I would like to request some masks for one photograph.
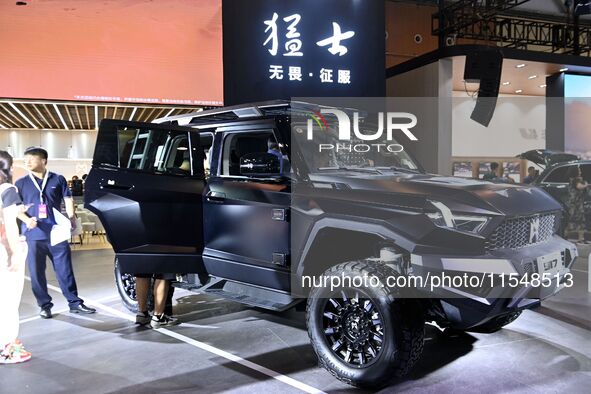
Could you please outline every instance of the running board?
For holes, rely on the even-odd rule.
[[[240,303],[269,310],[281,312],[285,311],[293,307],[303,300],[298,298],[293,298],[288,294],[250,285],[235,282],[219,278],[212,278],[212,281],[206,285],[198,289],[199,292],[217,296],[223,298]]]

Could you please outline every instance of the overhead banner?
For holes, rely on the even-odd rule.
[[[221,0],[172,0],[164,1],[138,0],[100,1],[82,0],[33,0],[25,2],[0,1],[0,41],[2,45],[2,58],[0,62],[0,98],[14,98],[185,105],[223,105],[223,98]]]
[[[311,0],[248,0],[223,0],[224,50],[224,96],[226,105],[275,99],[288,99],[295,96],[334,97],[372,97],[385,95],[385,31],[384,2],[377,0],[325,0],[320,2]]]

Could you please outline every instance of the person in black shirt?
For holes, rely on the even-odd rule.
[[[71,187],[72,195],[75,196],[82,196],[83,194],[83,181],[77,177],[75,174],[72,178],[71,183]]]
[[[491,162],[490,165],[490,171],[485,174],[484,175],[482,179],[486,181],[491,181],[499,177],[499,163],[495,162]]]

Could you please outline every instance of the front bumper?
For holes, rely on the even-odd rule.
[[[578,255],[575,245],[557,236],[553,236],[549,241],[537,245],[516,249],[500,249],[481,256],[461,256],[421,255],[411,254],[410,275],[423,277],[425,286],[417,288],[419,297],[437,299],[440,303],[448,323],[459,328],[469,328],[483,323],[497,316],[537,306],[543,300],[562,290],[572,279],[570,268]],[[465,280],[444,280],[458,276]],[[433,286],[434,277],[439,286]]]

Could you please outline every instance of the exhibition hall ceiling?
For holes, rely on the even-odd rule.
[[[548,15],[555,16],[566,17],[567,13],[567,8],[564,3],[568,3],[572,4],[572,1],[556,0],[529,0],[522,2],[524,3],[514,8],[517,11],[523,11],[535,13],[543,15]],[[589,16],[582,16],[582,19],[589,19]]]
[[[22,2],[0,1],[0,40],[2,47],[0,62],[0,129],[87,130],[94,130],[102,118],[149,121],[165,116],[177,115],[223,104],[224,88],[222,25],[222,0],[170,0],[164,1],[142,0],[30,0]],[[590,72],[567,65],[504,59],[500,93],[545,96],[545,77],[566,69],[570,72]],[[516,9],[557,15],[564,9],[561,1],[530,0]],[[464,57],[453,57],[453,90],[472,93],[478,90],[478,84],[463,84]],[[232,70],[239,76],[241,68],[239,61],[234,61]],[[267,53],[267,48],[256,44],[255,49]],[[256,70],[267,71],[269,64],[265,63]],[[262,24],[258,19],[249,21],[254,26]],[[257,43],[266,37],[255,36]],[[321,57],[314,55],[312,59],[319,61]],[[267,34],[262,30],[256,34]]]
[[[203,107],[170,107],[143,105],[126,105],[107,103],[103,104],[97,103],[65,102],[0,99],[0,129],[10,129],[14,130],[23,129],[58,130],[93,130],[97,128],[103,118],[130,120],[141,122],[150,122],[160,117],[178,115],[201,110]]]
[[[546,96],[546,77],[560,72],[580,72],[589,73],[589,68],[569,65],[528,61],[512,59],[504,59],[499,93],[504,94],[516,94],[534,96]],[[470,94],[478,90],[479,83],[468,83],[464,84],[464,78],[465,56],[458,56],[453,58],[453,87],[454,91],[462,91],[467,90]]]

